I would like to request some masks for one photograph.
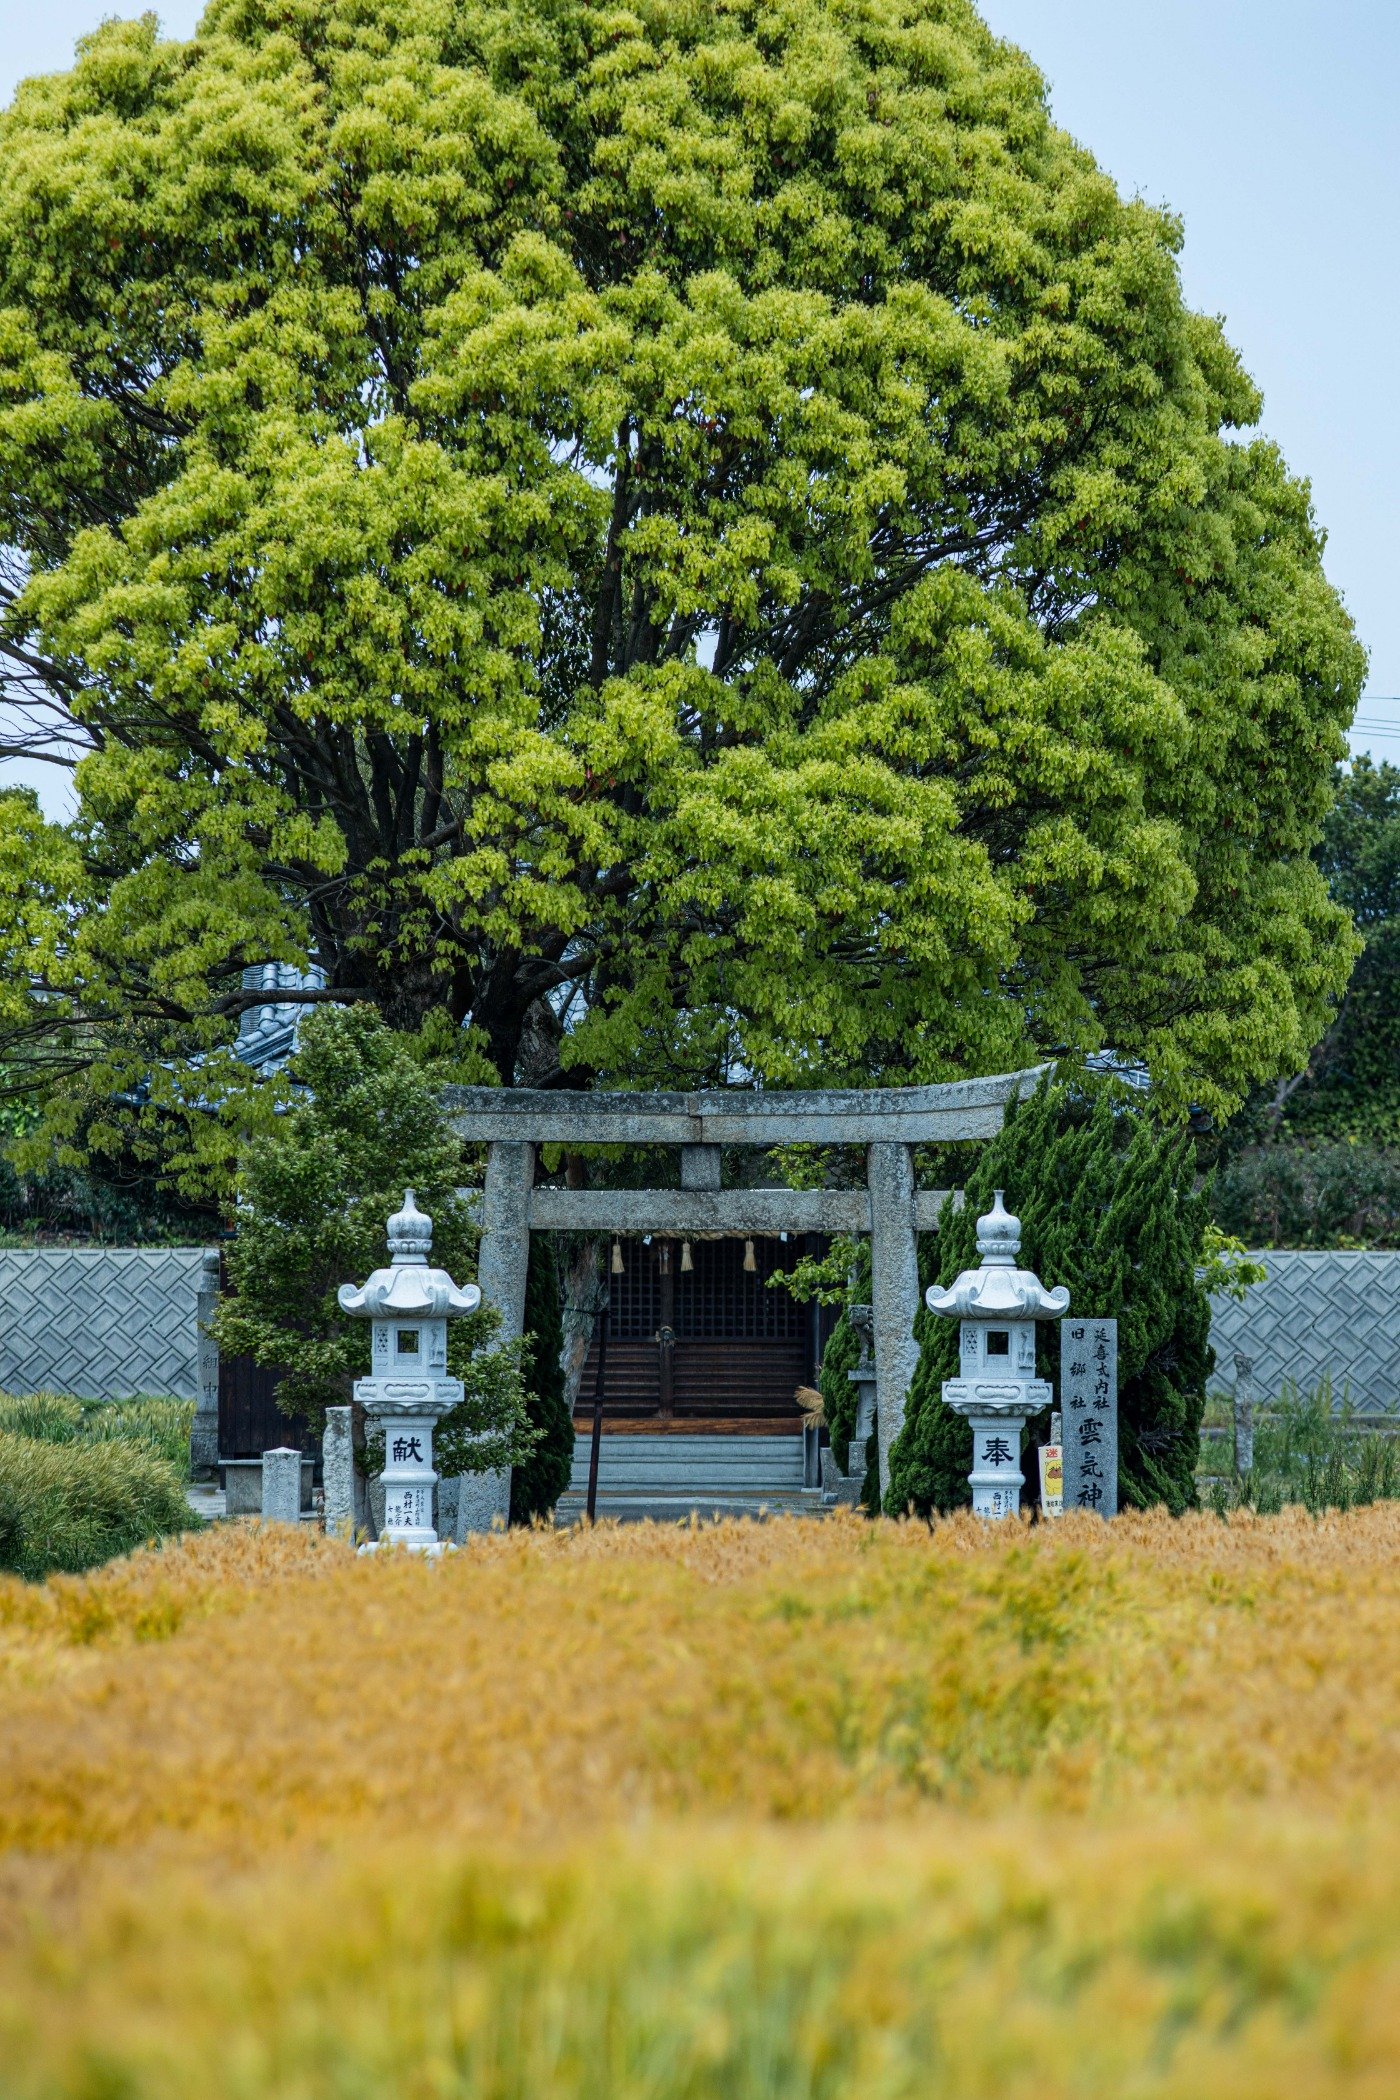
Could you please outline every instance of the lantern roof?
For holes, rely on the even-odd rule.
[[[1021,1232],[1020,1220],[1004,1208],[1004,1191],[996,1190],[992,1209],[977,1221],[977,1244],[982,1260],[979,1268],[962,1271],[948,1289],[929,1288],[925,1301],[932,1312],[955,1318],[990,1320],[1047,1319],[1060,1317],[1069,1307],[1069,1291],[1063,1286],[1048,1291],[1035,1273],[1017,1266]]]
[[[476,1311],[482,1299],[477,1285],[458,1286],[447,1271],[431,1265],[432,1217],[418,1209],[413,1189],[407,1189],[403,1208],[387,1220],[391,1265],[375,1270],[363,1286],[342,1285],[337,1293],[340,1307],[351,1316],[375,1318],[439,1318],[459,1316]]]

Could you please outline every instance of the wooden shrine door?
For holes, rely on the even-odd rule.
[[[745,1240],[622,1240],[623,1274],[612,1275],[604,1405],[608,1421],[631,1418],[658,1426],[694,1427],[748,1424],[755,1428],[795,1430],[801,1425],[795,1388],[813,1382],[820,1348],[816,1307],[797,1303],[786,1291],[766,1284],[775,1270],[790,1268],[808,1243],[794,1235],[787,1241],[759,1237],[752,1242],[754,1269],[745,1270]],[[580,1410],[591,1409],[597,1370],[596,1338],[579,1392]]]

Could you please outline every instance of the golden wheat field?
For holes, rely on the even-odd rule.
[[[1205,2100],[1400,2093],[1400,1507],[1386,1504],[1343,1517],[1069,1519],[1056,1528],[789,1522],[499,1535],[440,1562],[375,1557],[290,1531],[235,1525],[74,1578],[0,1587],[0,2091],[7,2099],[416,2100],[913,2100]]]

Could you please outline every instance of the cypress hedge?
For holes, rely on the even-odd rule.
[[[1012,1109],[1002,1132],[983,1149],[967,1181],[964,1210],[945,1207],[936,1239],[923,1249],[932,1275],[945,1285],[977,1262],[976,1221],[999,1186],[1022,1221],[1022,1263],[1037,1270],[1047,1285],[1068,1284],[1074,1313],[1119,1321],[1120,1504],[1143,1507],[1159,1503],[1178,1514],[1196,1503],[1195,1474],[1207,1379],[1213,1365],[1207,1296],[1197,1277],[1208,1214],[1206,1194],[1196,1190],[1194,1150],[1188,1132],[1165,1129],[1112,1088],[1088,1094],[1080,1087],[1043,1085],[1032,1099]],[[970,1426],[942,1403],[941,1382],[957,1373],[958,1324],[921,1309],[915,1326],[921,1350],[902,1431],[892,1450],[887,1512],[928,1514],[969,1504]],[[1059,1388],[1058,1328],[1046,1322],[1040,1331],[1039,1372]],[[1034,1448],[1048,1439],[1048,1412],[1029,1424],[1026,1481],[1035,1480]]]

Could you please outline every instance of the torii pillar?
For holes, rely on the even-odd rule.
[[[868,1147],[868,1182],[870,1193],[873,1336],[876,1379],[878,1474],[882,1503],[890,1484],[890,1451],[902,1428],[907,1399],[920,1353],[913,1326],[919,1305],[919,1283],[914,1203],[915,1185],[913,1153],[908,1143],[876,1142]]]

